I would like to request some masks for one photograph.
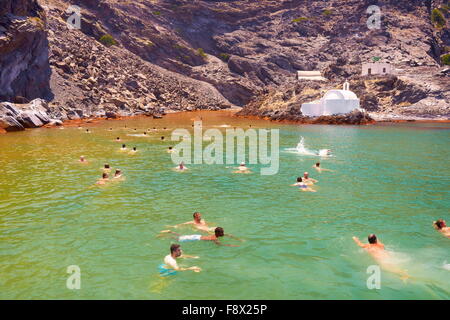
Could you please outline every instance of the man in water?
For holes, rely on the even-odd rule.
[[[441,219],[437,219],[439,220],[433,222],[433,227],[441,233],[448,238],[450,238],[450,227],[447,227],[446,224],[445,220]]]
[[[126,150],[127,152],[127,148],[125,144],[122,144],[122,146],[119,151],[125,152]]]
[[[213,235],[203,236],[199,234],[191,235],[181,235],[179,234],[169,230],[164,230],[160,232],[163,233],[171,233],[177,235],[176,239],[181,242],[196,241],[212,241],[217,245],[227,246],[234,247],[238,247],[238,245],[235,245],[223,244],[219,242],[219,238],[224,236],[224,229],[220,227],[216,227]]]
[[[129,154],[133,154],[137,153],[137,148],[135,147],[133,147],[133,149],[129,151]]]
[[[80,156],[79,162],[85,164],[86,164],[88,163],[87,159],[86,161],[84,156]]]
[[[102,178],[97,181],[96,184],[97,185],[104,185],[109,181],[109,177],[107,173],[105,171],[102,175]]]
[[[183,223],[172,226],[172,227],[176,228],[183,225],[193,225],[196,229],[208,232],[211,231],[212,231],[216,228],[214,227],[209,227],[207,223],[204,219],[201,218],[201,213],[199,212],[194,212],[193,216],[193,220]]]
[[[251,173],[251,172],[246,166],[244,162],[243,161],[237,169],[239,169],[233,172],[234,173]]]
[[[119,180],[124,180],[124,177],[121,170],[120,169],[116,169],[113,179],[114,180],[118,181]]]
[[[375,234],[370,234],[368,237],[368,244],[362,243],[358,238],[354,236],[353,239],[357,245],[365,249],[377,262],[381,266],[387,271],[401,275],[402,280],[409,278],[409,277],[405,270],[400,269],[394,262],[391,256],[385,249],[384,244],[380,242],[377,238]]]
[[[302,177],[298,177],[296,183],[291,185],[292,186],[300,187],[299,188],[300,190],[304,192],[317,192],[317,191],[311,188],[306,184],[303,181]]]
[[[184,271],[191,270],[195,272],[200,272],[201,270],[202,269],[196,266],[189,267],[187,268],[179,267],[176,260],[178,258],[193,258],[195,259],[199,257],[197,256],[193,256],[183,255],[182,251],[179,244],[172,244],[170,247],[170,254],[165,257],[164,260],[164,264],[160,265],[159,270],[162,275],[167,275],[171,274],[171,270],[180,271]]]
[[[304,174],[303,179],[302,179],[305,184],[309,185],[313,185],[313,184],[318,182],[317,180],[309,177],[309,173],[308,172],[304,172]]]
[[[175,167],[174,170],[179,171],[184,171],[189,169],[183,165],[185,164],[182,162],[178,165],[180,166]]]
[[[103,170],[104,173],[108,173],[112,170],[111,169],[109,164],[105,164]]]
[[[173,147],[171,146],[169,146],[167,150],[168,153],[173,153],[174,151]]]
[[[118,142],[122,141],[121,140],[120,137],[117,137],[115,141]]]
[[[164,136],[161,136],[161,137],[162,142],[165,138]]]
[[[320,174],[323,171],[328,171],[332,172],[332,170],[323,168],[320,167],[320,162],[318,162],[312,167],[315,168]]]

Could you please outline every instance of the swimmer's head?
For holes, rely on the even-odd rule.
[[[137,148],[135,147],[133,147],[133,151],[136,151]]]
[[[105,164],[104,167],[106,169],[110,169],[110,165],[109,164]]]
[[[171,146],[170,145],[168,149],[171,150],[174,148]]]
[[[120,169],[116,169],[115,174],[115,176],[117,176],[121,174],[121,170]]]
[[[193,217],[195,221],[200,222],[201,220],[201,216],[200,212],[194,212]]]
[[[161,138],[161,140],[164,140],[165,139],[163,135]]]
[[[126,145],[124,144],[122,144],[122,148],[126,148]]]
[[[80,156],[80,161],[84,161],[85,160],[84,156]]]
[[[304,172],[304,177],[307,179],[309,175],[309,173],[308,172]]]
[[[245,163],[243,162],[239,165],[241,166],[245,166]]]
[[[302,177],[298,177],[297,180],[297,182],[302,182]]]
[[[116,140],[119,141],[120,139],[120,137],[117,137]]]
[[[147,132],[142,133],[145,135],[147,135]]]
[[[102,176],[103,179],[107,179],[109,177],[107,173],[103,173]]]
[[[177,257],[181,256],[182,252],[182,251],[179,244],[172,244],[170,247],[170,251],[171,255],[174,255],[175,253],[175,257]]]
[[[370,234],[368,237],[368,242],[371,244],[376,244],[377,242],[377,238],[375,234]]]
[[[220,227],[216,227],[214,233],[215,231],[215,236],[218,237],[223,237],[224,235],[224,229]]]
[[[439,230],[445,227],[446,227],[446,223],[445,220],[441,219],[438,219],[438,220],[434,222],[434,224]]]
[[[320,166],[320,162],[317,162],[316,165],[316,167],[319,167]]]

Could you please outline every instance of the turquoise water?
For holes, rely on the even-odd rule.
[[[450,299],[450,271],[443,269],[444,260],[450,263],[450,241],[432,228],[432,221],[441,218],[450,221],[450,161],[450,124],[407,124],[364,126],[302,126],[233,118],[222,112],[172,114],[161,120],[141,119],[106,121],[90,126],[91,135],[74,127],[59,129],[39,129],[0,135],[0,299]],[[280,169],[277,175],[260,176],[259,165],[248,165],[255,173],[246,175],[233,174],[230,165],[187,165],[191,170],[181,173],[171,171],[174,165],[165,149],[174,143],[158,139],[162,135],[169,137],[172,129],[183,127],[191,129],[192,119],[199,114],[203,117],[203,125],[210,128],[225,124],[233,126],[280,129]],[[189,221],[194,211],[200,211],[209,223],[224,227],[225,231],[245,240],[241,242],[226,237],[223,242],[241,247],[226,247],[207,242],[182,243],[185,254],[199,255],[200,259],[179,261],[180,265],[202,267],[201,273],[186,271],[172,277],[159,278],[157,267],[168,253],[172,239],[156,237],[167,225]],[[369,233],[375,233],[412,277],[405,282],[396,275],[385,271],[381,272],[381,290],[368,290],[366,283],[368,266],[376,264],[368,254],[355,245],[351,236],[357,236],[364,242]],[[101,174],[100,168],[107,162],[124,171],[125,181],[104,187],[91,187]],[[285,152],[297,145],[302,135],[309,150],[332,149],[334,157],[322,158]],[[318,180],[317,193],[301,192],[290,185],[305,171]],[[66,286],[68,265],[78,265],[81,270],[81,290],[69,290]],[[120,143],[113,141],[117,135],[129,146],[137,146],[139,153],[133,156],[118,152]],[[154,126],[167,126],[170,130],[151,133],[149,138],[126,136]],[[333,172],[316,173],[312,166],[318,160]],[[76,162],[82,154],[91,162],[86,166]],[[182,234],[199,233],[187,227],[179,229]]]

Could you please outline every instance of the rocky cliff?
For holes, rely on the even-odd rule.
[[[113,115],[158,114],[173,110],[216,109],[235,105],[243,107],[240,115],[256,115],[276,119],[301,120],[300,104],[318,98],[328,89],[340,87],[345,79],[349,79],[353,90],[359,95],[363,107],[375,117],[449,117],[449,74],[443,68],[441,57],[450,50],[449,5],[447,1],[437,0],[314,0],[139,0],[131,1],[109,0],[39,0],[3,1],[0,7],[0,100],[23,102],[39,97],[49,100],[47,107],[49,118],[70,119],[81,117]],[[386,77],[361,77],[361,63],[372,61],[373,56],[393,64],[400,72]],[[297,70],[320,70],[329,81],[323,83],[296,80]],[[381,11],[380,29],[369,29],[367,23],[370,16],[367,12],[369,5],[377,5]],[[67,20],[71,14],[65,11],[72,5],[81,7],[80,30],[69,28]],[[430,17],[437,7],[445,22],[439,25]]]

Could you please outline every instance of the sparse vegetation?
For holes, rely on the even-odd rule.
[[[450,54],[446,54],[442,56],[441,55],[441,60],[443,64],[448,65],[450,65]]]
[[[294,19],[290,22],[295,23],[305,21],[309,20],[308,19],[307,17],[302,17]]]
[[[328,16],[332,14],[333,13],[332,10],[328,9],[324,9],[326,10],[323,10],[322,14],[326,16]]]
[[[207,56],[205,52],[202,48],[198,48],[197,51],[197,55],[198,55],[205,59],[207,58]]]
[[[159,16],[161,15],[161,12],[159,11],[154,11],[153,14]]]
[[[439,9],[435,8],[436,9],[433,9],[431,16],[431,20],[434,26],[438,28],[443,28],[446,24],[446,20],[443,14]]]
[[[219,56],[219,58],[226,62],[230,59],[230,55],[226,53],[220,53]]]
[[[117,41],[110,35],[108,34],[104,34],[99,40],[102,44],[108,47],[112,46],[113,45],[117,45]]]

